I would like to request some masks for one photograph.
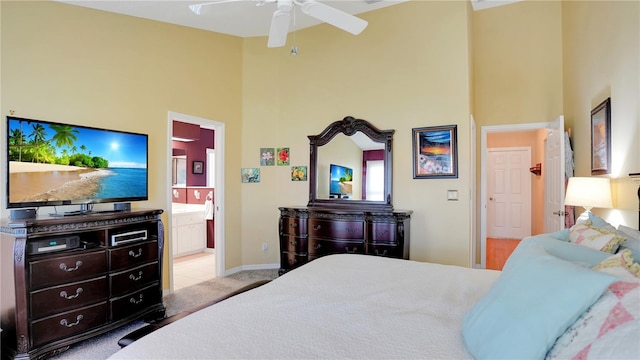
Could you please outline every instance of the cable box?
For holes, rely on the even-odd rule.
[[[77,248],[80,246],[80,236],[62,236],[60,237],[49,237],[44,239],[33,241],[28,242],[28,255],[47,253]]]

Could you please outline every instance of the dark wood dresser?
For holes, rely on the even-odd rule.
[[[64,350],[74,343],[108,331],[140,318],[159,319],[164,317],[165,309],[162,300],[162,258],[164,239],[163,225],[160,216],[163,210],[138,210],[129,212],[95,213],[78,216],[3,221],[0,230],[1,281],[2,294],[1,303],[2,357],[19,359],[38,358]]]
[[[412,211],[392,210],[360,210],[304,207],[280,207],[279,233],[280,239],[281,263],[279,275],[324,255],[343,253],[350,253],[383,256],[405,259],[409,259],[409,240],[410,218]]]

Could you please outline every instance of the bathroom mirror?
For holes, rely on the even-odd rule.
[[[394,130],[380,130],[365,120],[348,117],[330,124],[321,134],[308,136],[310,143],[309,185],[310,189],[308,206],[320,206],[346,208],[378,208],[388,210],[392,209],[392,142]]]

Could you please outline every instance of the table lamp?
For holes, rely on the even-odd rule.
[[[589,213],[592,208],[613,208],[610,183],[610,178],[594,177],[570,177],[567,187],[565,198],[565,205],[574,206],[581,206],[586,210],[580,215],[576,221],[578,223],[589,219]]]

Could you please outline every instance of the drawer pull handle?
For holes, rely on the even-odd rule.
[[[141,256],[142,254],[142,248],[140,248],[139,247],[137,255],[133,250],[130,250],[128,254],[129,254],[129,256],[136,258]]]
[[[60,325],[70,328],[71,327],[78,325],[83,318],[83,315],[78,315],[76,318],[76,322],[70,323],[65,319],[63,319],[60,321]]]
[[[292,223],[291,222],[290,227],[295,228],[299,225],[296,223]]]
[[[137,281],[143,278],[143,273],[144,272],[140,271],[138,273],[138,276],[133,275],[135,274],[130,274],[128,278],[134,281]]]
[[[357,247],[354,247],[353,250],[350,251],[348,247],[345,247],[345,251],[348,253],[355,254],[357,251]]]
[[[321,229],[321,225],[317,224],[319,225],[314,225],[313,227],[314,231],[315,229],[316,231]]]
[[[294,259],[289,259],[289,264],[292,265],[296,264],[297,263],[297,259],[293,258]]]
[[[377,248],[375,251],[375,254],[381,256],[386,256],[387,254],[387,250],[385,249],[381,254]]]
[[[315,250],[317,250],[321,248],[321,244],[319,243],[315,244],[313,245],[315,246],[313,246]]]
[[[131,299],[130,297],[130,303],[133,304],[138,304],[142,302],[143,302],[143,294],[140,294],[139,296],[139,300],[136,300],[136,299],[132,297]]]
[[[82,261],[78,261],[75,263],[75,267],[69,269],[65,263],[61,263],[59,266],[60,269],[65,271],[68,272],[74,271],[78,269],[83,263]]]
[[[295,246],[297,245],[297,241],[293,240],[295,241],[290,241],[289,244],[291,246]]]
[[[80,287],[78,288],[77,289],[75,295],[68,295],[66,291],[61,291],[59,295],[60,295],[60,297],[70,300],[78,297],[83,291],[84,290]]]

